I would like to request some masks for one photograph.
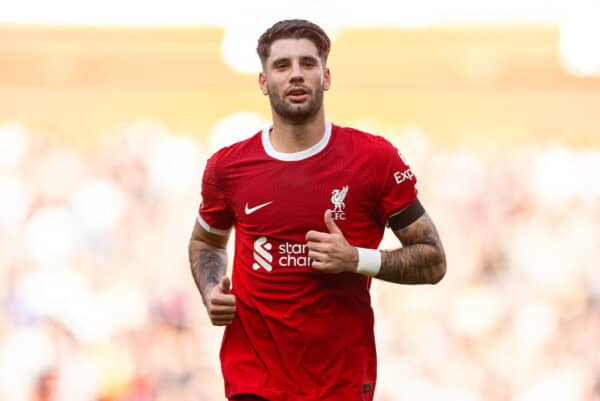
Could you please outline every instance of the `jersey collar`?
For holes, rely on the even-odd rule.
[[[302,160],[317,154],[323,150],[327,145],[331,137],[332,125],[330,121],[326,120],[325,125],[325,133],[319,142],[309,148],[298,152],[290,153],[285,153],[275,150],[272,145],[269,137],[269,133],[273,125],[270,125],[264,128],[261,135],[262,144],[265,151],[270,157],[283,161],[297,161]]]

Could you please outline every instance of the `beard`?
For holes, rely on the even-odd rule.
[[[309,120],[317,114],[321,108],[323,103],[324,92],[323,87],[320,85],[313,91],[305,87],[309,95],[310,100],[306,103],[296,104],[286,101],[285,97],[280,96],[276,91],[269,87],[269,98],[271,106],[277,115],[292,123],[298,125],[304,123]]]

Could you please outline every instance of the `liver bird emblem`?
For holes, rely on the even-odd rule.
[[[340,189],[334,189],[332,192],[331,201],[334,205],[334,209],[333,212],[342,212],[345,207],[344,200],[347,194],[348,190],[348,185],[344,186]]]

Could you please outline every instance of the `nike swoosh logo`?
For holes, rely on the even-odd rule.
[[[249,215],[266,206],[270,205],[273,201],[269,201],[269,202],[264,203],[251,208],[248,207],[248,203],[245,204],[245,214],[248,215]]]

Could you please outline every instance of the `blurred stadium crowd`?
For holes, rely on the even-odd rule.
[[[204,401],[223,400],[223,387],[217,356],[222,328],[211,327],[190,275],[187,259],[187,244],[198,206],[202,168],[211,150],[192,138],[174,134],[159,123],[141,122],[124,127],[92,148],[76,148],[25,129],[15,122],[0,125],[0,401]],[[441,145],[414,127],[383,133],[402,150],[419,179],[420,198],[439,227],[448,257],[448,274],[438,286],[401,286],[375,281],[372,288],[379,362],[379,378],[375,399],[379,401],[600,401],[600,151],[596,149],[532,144],[501,149],[477,149],[459,145]],[[395,239],[387,233],[381,248],[393,247]]]

